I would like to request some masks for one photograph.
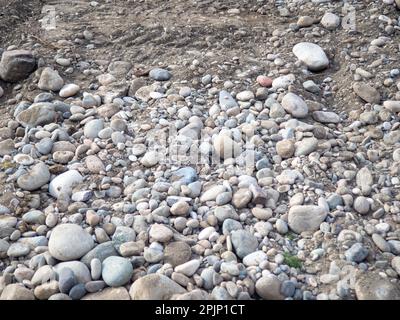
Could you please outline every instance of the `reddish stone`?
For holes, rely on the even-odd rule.
[[[272,81],[274,81],[270,78],[266,76],[261,75],[259,76],[258,76],[256,80],[259,85],[263,87],[271,87],[272,85]]]

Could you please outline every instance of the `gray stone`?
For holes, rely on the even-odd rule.
[[[149,76],[153,79],[159,81],[165,81],[169,80],[172,76],[172,74],[167,70],[159,68],[155,68],[151,70],[150,69]]]
[[[285,298],[283,294],[282,296],[281,289],[281,281],[275,275],[271,274],[262,277],[256,281],[255,287],[257,294],[262,298],[266,300],[282,300]]]
[[[63,293],[68,294],[71,289],[76,283],[75,276],[71,269],[64,267],[58,272],[59,289],[61,293]]]
[[[307,116],[308,114],[308,107],[307,105],[302,98],[297,95],[293,93],[289,92],[283,98],[281,104],[284,109],[294,117],[297,118],[303,118]]]
[[[234,208],[230,205],[226,205],[222,206],[216,207],[214,213],[218,220],[218,222],[222,223],[227,219],[239,220],[239,216],[236,212]]]
[[[0,63],[0,78],[7,82],[17,82],[26,78],[35,70],[36,66],[36,60],[33,56],[32,51],[22,50],[12,50],[3,52],[2,57]]]
[[[316,150],[318,145],[318,139],[314,138],[316,137],[312,137],[310,138],[305,138],[295,143],[295,156],[304,156],[308,155]]]
[[[132,276],[133,272],[133,268],[131,263],[128,259],[121,257],[114,256],[110,256],[103,261],[102,266],[102,277],[105,282],[108,286],[114,287],[118,287],[124,285],[129,282]]]
[[[326,209],[323,207],[311,205],[296,205],[291,207],[289,211],[288,220],[288,224],[291,229],[297,233],[301,233],[305,231],[314,231],[318,230],[320,225],[325,219],[328,213]]]
[[[358,83],[358,82],[353,85],[353,89],[356,94],[363,100],[369,103],[379,103],[381,99],[380,93],[373,87],[365,83]]]
[[[368,272],[363,274],[362,274],[356,282],[355,287],[356,296],[358,300],[400,300],[400,289],[399,285],[391,282],[387,279],[380,277],[377,273]]]
[[[39,162],[39,163],[32,167],[27,173],[22,175],[17,179],[17,183],[19,187],[25,190],[32,191],[38,189],[50,181],[50,173],[48,168],[43,162]]]
[[[236,101],[229,92],[225,91],[226,90],[221,90],[219,93],[219,105],[221,106],[222,110],[227,110],[236,107],[238,107],[238,103]]]
[[[151,274],[140,278],[133,283],[129,291],[132,300],[169,300],[175,294],[181,294],[186,293],[186,290],[169,278],[163,275],[159,274]]]
[[[368,200],[368,198],[362,196],[358,196],[354,201],[353,208],[354,206],[355,211],[363,215],[367,214],[370,210],[370,203]]]
[[[33,292],[22,285],[22,284],[17,283],[15,284],[10,284],[6,286],[1,294],[0,299],[1,300],[35,300],[35,298]]]
[[[225,235],[229,235],[232,231],[236,230],[240,230],[243,229],[242,224],[238,221],[228,218],[226,219],[224,219],[222,227],[223,234]]]
[[[60,276],[62,269],[66,268],[72,271],[73,272],[76,283],[85,283],[91,280],[91,274],[87,266],[83,263],[79,261],[70,261],[66,262],[58,263],[54,268],[55,272]]]
[[[85,124],[84,129],[84,134],[86,138],[93,139],[97,137],[98,137],[99,132],[104,128],[104,121],[101,119],[93,119]]]
[[[105,288],[106,284],[104,281],[100,280],[96,281],[92,281],[88,282],[85,284],[85,288],[87,292],[92,293],[97,292]]]
[[[239,258],[243,258],[257,249],[258,245],[258,241],[256,237],[245,230],[236,230],[231,233],[231,239],[233,247],[235,250],[236,254]]]
[[[40,103],[35,103],[25,110],[21,111],[16,117],[16,120],[24,127],[31,127],[29,128],[45,125],[51,123],[56,122],[57,116],[55,109],[53,104],[46,102],[38,102]]]
[[[74,224],[60,224],[53,229],[50,236],[49,243],[49,251],[52,256],[57,259],[63,261],[74,260],[80,258],[90,251],[94,247],[94,242],[91,236],[83,229],[79,226]]]
[[[27,244],[16,242],[17,243],[12,243],[9,247],[7,251],[7,255],[10,257],[15,258],[27,255],[31,250],[29,246]]]
[[[80,300],[84,295],[85,297],[86,292],[85,285],[83,284],[77,284],[70,290],[69,295],[70,296],[72,300]]]
[[[315,120],[322,123],[338,123],[340,122],[340,118],[337,114],[333,112],[319,111],[314,111],[312,114],[312,115],[314,119]]]
[[[321,23],[326,29],[331,30],[335,30],[340,24],[340,17],[335,14],[328,12],[326,12],[322,18],[321,21]]]
[[[113,242],[112,241],[108,241],[100,244],[95,247],[85,255],[81,258],[81,262],[83,262],[86,266],[90,266],[92,259],[96,258],[100,260],[101,262],[108,257],[113,256],[118,256],[118,252],[116,250]]]
[[[368,255],[368,249],[367,249],[360,243],[354,243],[349,249],[345,251],[345,256],[347,261],[353,262],[357,262],[358,263],[363,261]]]
[[[42,90],[45,90],[58,91],[63,87],[64,83],[64,82],[62,78],[57,71],[51,68],[47,67],[45,68],[44,68],[41,74],[38,84],[38,88]]]

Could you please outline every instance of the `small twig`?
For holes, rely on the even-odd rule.
[[[36,36],[31,34],[30,37],[31,37],[35,39],[41,43],[43,45],[51,48],[55,50],[61,49],[62,47],[51,43],[44,40]]]

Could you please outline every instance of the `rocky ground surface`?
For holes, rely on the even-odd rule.
[[[301,300],[400,299],[400,67],[399,63],[400,7],[399,0],[329,1],[324,0],[272,1],[253,0],[157,1],[6,1],[0,0],[0,53],[0,299],[78,300],[111,299],[272,299]],[[51,21],[53,11],[56,28],[44,30],[42,22]]]

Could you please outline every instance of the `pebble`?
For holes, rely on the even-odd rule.
[[[318,229],[320,225],[325,219],[328,213],[325,208],[319,206],[311,205],[296,205],[291,207],[289,211],[288,218],[288,225],[293,231],[297,233],[301,233],[305,231],[314,231]]]
[[[140,278],[133,283],[129,291],[129,294],[132,300],[168,300],[175,294],[181,294],[186,292],[186,290],[175,282],[169,278],[163,275],[159,274],[149,274],[151,275],[146,275]]]
[[[302,98],[297,95],[293,93],[288,93],[283,97],[282,102],[282,107],[294,117],[297,118],[303,118],[307,116],[308,114],[308,107],[307,105]]]
[[[168,242],[173,236],[173,232],[167,227],[161,224],[153,224],[151,228],[150,227],[149,235],[153,240],[161,242]]]
[[[335,30],[340,24],[340,17],[335,14],[328,12],[326,12],[322,18],[321,21],[321,23],[326,29],[331,30]]]
[[[359,243],[354,243],[349,249],[345,251],[345,256],[347,261],[355,262],[359,263],[363,261],[367,256],[368,255],[368,251],[363,245]]]
[[[74,84],[70,83],[72,84],[67,84],[62,87],[59,93],[59,96],[63,98],[66,98],[74,96],[80,91],[80,87],[78,85]]]
[[[263,276],[259,279],[257,281],[255,285],[255,288],[258,295],[262,298],[266,300],[282,300],[284,299],[284,295],[282,295],[281,290],[282,283],[281,282],[275,275],[271,274],[268,275],[264,276]]]
[[[81,258],[83,256],[93,248],[94,244],[93,240],[89,234],[83,229],[80,226],[72,224],[62,224],[57,226],[52,230],[51,235],[49,241],[49,251],[52,256],[57,259],[63,261],[67,261]]]
[[[76,170],[69,170],[59,175],[52,180],[49,185],[49,192],[53,197],[58,198],[65,196],[70,196],[72,193],[72,188],[83,181],[83,178],[80,173]]]
[[[325,69],[329,66],[329,62],[328,58],[322,48],[316,44],[307,42],[302,42],[295,45],[292,50],[294,55],[302,62],[307,66],[310,71],[320,71]]]
[[[149,76],[153,79],[159,81],[168,81],[172,76],[172,74],[167,70],[159,68],[155,68],[151,70],[150,69]]]
[[[363,100],[366,102],[371,103],[379,103],[381,99],[380,93],[373,87],[365,83],[354,83],[353,88],[354,92]]]
[[[38,88],[42,90],[57,91],[59,91],[64,85],[64,81],[57,71],[49,67],[45,67],[47,68],[44,68],[41,74],[38,84]]]
[[[29,191],[33,191],[38,189],[49,182],[50,178],[50,173],[48,168],[43,162],[39,162],[39,163],[35,165],[26,173],[20,176],[17,181],[18,186],[23,189]]]
[[[121,257],[111,256],[107,258],[102,262],[102,277],[106,284],[111,287],[117,287],[121,286],[125,284],[129,281],[132,276],[133,272],[133,268],[131,263],[128,259]]]
[[[243,258],[256,250],[258,246],[258,242],[256,237],[248,232],[249,231],[241,230],[236,230],[231,233],[231,239],[233,247],[238,257]]]

